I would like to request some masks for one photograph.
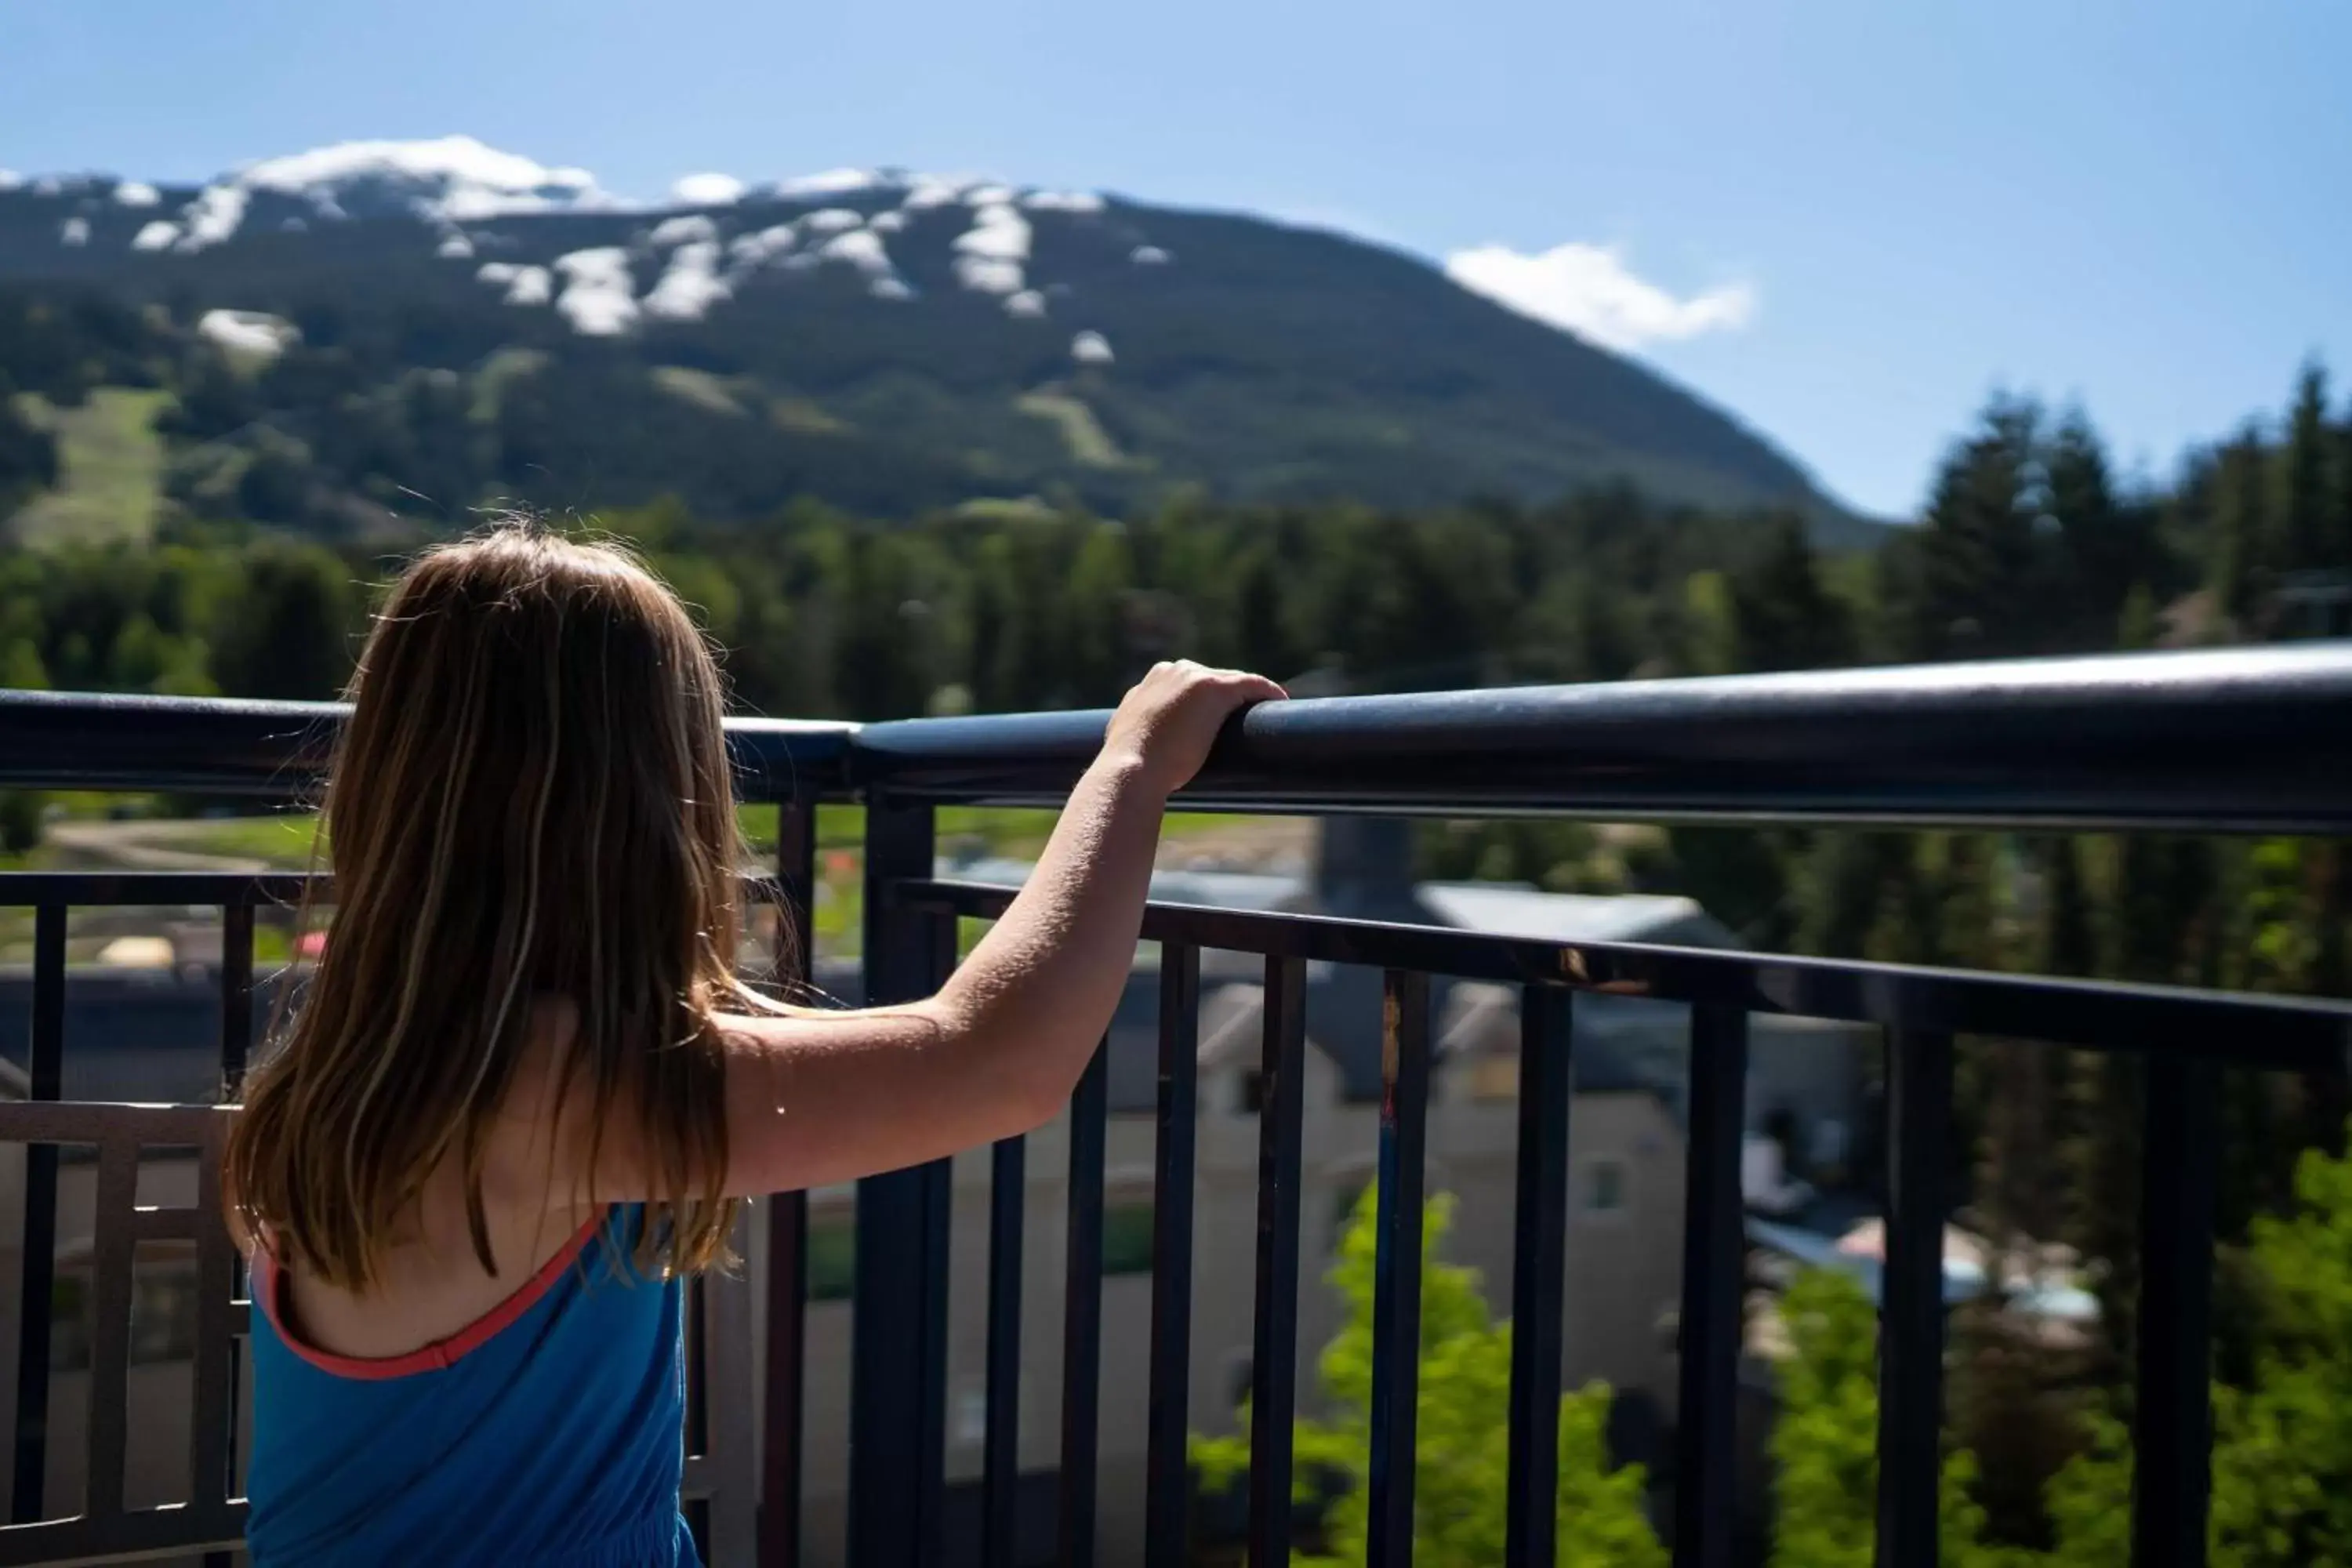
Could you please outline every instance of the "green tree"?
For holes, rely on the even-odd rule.
[[[1855,655],[1853,630],[1846,605],[1826,590],[1802,519],[1783,511],[1769,520],[1767,541],[1759,555],[1730,577],[1731,615],[1737,668],[1750,672],[1834,667],[1853,662]]]
[[[1903,632],[1907,658],[1936,658],[2008,655],[2032,651],[2035,641],[2033,606],[2046,597],[2037,566],[2036,523],[2040,516],[2037,453],[2042,413],[2032,403],[2001,396],[1987,407],[1978,434],[1954,446],[1943,460],[1916,545],[1916,571],[1903,593],[1908,602]]]
[[[2297,1164],[2294,1211],[2253,1221],[2250,1255],[2258,1306],[2256,1350],[2244,1386],[2215,1384],[2210,1556],[2216,1568],[2346,1568],[2352,1557],[2352,1161],[2313,1151]],[[2125,1568],[2133,1468],[2126,1432],[2119,1421],[2095,1421],[2090,1448],[2061,1472],[2052,1488],[2051,1510],[2058,1528],[2053,1568]]]
[[[1790,1351],[1777,1366],[1778,1411],[1769,1446],[1774,1467],[1775,1517],[1771,1568],[1871,1568],[1874,1559],[1877,1483],[1877,1321],[1870,1298],[1850,1275],[1829,1269],[1808,1269],[1799,1276],[1780,1304]],[[1982,1541],[1983,1515],[1969,1495],[1977,1469],[1971,1455],[1956,1450],[1943,1462],[1939,1502],[1940,1550],[1946,1568],[1997,1568],[2008,1556]]]
[[[1440,1196],[1426,1208],[1415,1483],[1415,1561],[1431,1568],[1485,1568],[1504,1559],[1511,1324],[1491,1321],[1475,1271],[1439,1262],[1433,1256],[1450,1223],[1450,1200]],[[1297,1497],[1310,1502],[1332,1481],[1345,1488],[1324,1519],[1322,1552],[1294,1552],[1294,1565],[1332,1568],[1365,1562],[1369,1526],[1368,1463],[1372,1371],[1376,1193],[1369,1187],[1357,1202],[1329,1278],[1348,1307],[1344,1325],[1321,1355],[1319,1373],[1330,1416],[1296,1423]],[[1664,1568],[1668,1559],[1644,1512],[1645,1475],[1639,1465],[1611,1468],[1604,1435],[1611,1391],[1598,1384],[1562,1397],[1559,1413],[1560,1483],[1556,1513],[1559,1561],[1581,1568]],[[1193,1460],[1205,1488],[1229,1486],[1248,1471],[1248,1440],[1245,1436],[1192,1439]]]
[[[2250,426],[2220,451],[2212,480],[2213,541],[2212,583],[2221,609],[2242,636],[2257,626],[2274,581],[2274,543],[2270,516],[2270,454],[2257,428]]]
[[[223,605],[213,639],[215,676],[225,693],[241,697],[320,700],[333,696],[348,676],[355,653],[353,635],[358,617],[358,598],[349,568],[331,552],[314,545],[271,542],[254,546],[244,554],[244,591]]]
[[[2306,363],[2299,375],[2295,399],[2289,414],[2280,489],[2280,565],[2288,572],[2308,571],[2331,563],[2330,510],[2335,500],[2332,468],[2338,435],[2327,423],[2326,373],[2316,361]]]

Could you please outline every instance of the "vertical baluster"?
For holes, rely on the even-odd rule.
[[[1685,1225],[1681,1302],[1675,1557],[1678,1568],[1729,1568],[1734,1545],[1737,1383],[1742,1321],[1744,1233],[1740,1173],[1747,1058],[1747,1015],[1719,1005],[1692,1008]]]
[[[1886,1036],[1888,1177],[1885,1227],[1886,1239],[1880,1331],[1879,1476],[1877,1562],[1890,1568],[1936,1568],[1939,1553],[1940,1398],[1944,1341],[1943,1254],[1953,1085],[1953,1044],[1948,1034],[1891,1029]]]
[[[990,1240],[987,1289],[986,1398],[983,1442],[982,1568],[1018,1568],[1019,1415],[1022,1338],[1022,1279],[1026,1199],[1025,1140],[1017,1136],[998,1142],[992,1150]]]
[[[12,1510],[16,1523],[40,1520],[44,1512],[55,1258],[58,1150],[55,1145],[32,1144],[26,1150]],[[61,1098],[67,916],[63,904],[37,906],[32,1028],[28,1063],[28,1099],[52,1100]]]
[[[927,1568],[940,1554],[944,1469],[944,1377],[950,1173],[945,1161],[866,1179],[859,1184],[853,1315],[851,1440],[849,1471],[849,1561],[853,1568]],[[864,945],[866,996],[870,1005],[919,999],[935,989],[938,944],[927,917],[904,906],[896,890],[901,882],[929,879],[933,864],[933,814],[929,806],[908,806],[877,799],[867,805]]]
[[[1090,1568],[1094,1561],[1100,1351],[1100,1330],[1108,1049],[1106,1040],[1082,1074],[1070,1106],[1060,1499],[1057,1563],[1064,1568]]]
[[[207,1141],[199,1173],[197,1345],[191,1435],[194,1502],[200,1508],[221,1504],[235,1479],[230,1473],[236,1447],[236,1408],[232,1394],[237,1383],[240,1345],[231,1328],[230,1306],[237,1290],[242,1263],[222,1222],[218,1162],[223,1149],[220,1136]],[[238,1103],[254,1042],[254,956],[255,905],[240,899],[223,908],[219,1054],[223,1103]],[[205,1555],[205,1568],[229,1568],[233,1554],[216,1552]]]
[[[1572,1030],[1571,994],[1553,987],[1528,985],[1522,994],[1513,1285],[1513,1320],[1506,1560],[1515,1568],[1549,1568],[1555,1560],[1558,1487],[1558,1426],[1561,1391],[1562,1314]]]
[[[1378,1158],[1373,1356],[1368,1487],[1370,1568],[1408,1568],[1412,1560],[1422,1282],[1425,1133],[1430,1085],[1429,982],[1423,973],[1391,971],[1384,976],[1381,1103]]]
[[[1251,1430],[1249,1560],[1253,1568],[1281,1568],[1289,1562],[1296,1364],[1306,972],[1299,959],[1268,958],[1265,967]]]
[[[2137,1568],[2200,1568],[2207,1559],[2210,1431],[2210,1320],[2219,1130],[2217,1070],[2211,1061],[2163,1051],[2148,1057],[2142,1164],[2141,1251],[2132,1506],[2133,1562]]]
[[[1199,1005],[1199,950],[1191,944],[1163,944],[1160,957],[1156,1146],[1145,1568],[1181,1568],[1188,1560],[1189,1457],[1188,1437]]]
[[[800,1556],[802,1501],[801,1473],[804,1443],[807,1199],[804,1192],[772,1194],[767,1201],[768,1282],[762,1423],[764,1431],[759,1551],[761,1568],[796,1568]],[[814,804],[795,799],[779,804],[777,865],[782,981],[794,1000],[804,1002],[814,963],[813,905],[816,838]]]
[[[117,1135],[100,1142],[93,1209],[92,1289],[93,1326],[88,1397],[85,1457],[85,1515],[96,1521],[121,1516],[124,1494],[130,1339],[136,1250],[133,1223],[140,1150],[134,1137]]]

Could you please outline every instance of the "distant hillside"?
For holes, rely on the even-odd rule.
[[[355,528],[392,512],[450,515],[499,496],[555,507],[634,503],[668,491],[712,518],[757,518],[802,495],[879,516],[904,516],[994,498],[1125,510],[1190,490],[1234,500],[1355,500],[1412,508],[1486,494],[1538,500],[1614,481],[1708,508],[1795,507],[1832,535],[1868,531],[1823,500],[1796,464],[1733,418],[1645,368],[1467,293],[1423,260],[1329,233],[1093,196],[856,171],[750,190],[705,180],[702,204],[647,212],[614,202],[581,171],[553,171],[458,140],[353,145],[262,163],[201,189],[162,189],[105,177],[31,181],[0,192],[0,290],[19,293],[19,326],[0,326],[0,373],[20,393],[72,402],[77,377],[166,391],[167,491],[194,512]],[[89,290],[128,310],[112,326],[66,300]]]

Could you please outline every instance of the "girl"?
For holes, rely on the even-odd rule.
[[[1265,679],[1186,665],[1159,667],[1122,703],[1024,890],[937,997],[907,1006],[826,1014],[772,1006],[734,979],[740,846],[714,661],[676,599],[623,553],[512,524],[425,555],[395,586],[363,651],[326,798],[338,917],[288,1039],[254,1074],[226,1154],[232,1220],[253,1261],[255,1407],[247,1542],[256,1564],[527,1564],[552,1568],[691,1563],[681,1518],[681,1277],[721,1264],[737,1198],[850,1181],[1036,1128],[1063,1103],[1109,1020],[1133,953],[1162,810],[1236,709],[1283,694]]]

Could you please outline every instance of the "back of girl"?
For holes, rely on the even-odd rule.
[[[734,977],[743,855],[722,733],[719,670],[680,605],[625,553],[514,523],[427,554],[394,586],[361,658],[324,805],[334,877],[334,927],[283,1040],[251,1079],[227,1156],[231,1216],[253,1259],[255,1408],[247,1546],[256,1564],[488,1563],[566,1568],[693,1563],[678,1505],[683,1423],[682,1279],[723,1265],[739,1198],[856,1179],[1029,1130],[1055,1114],[1107,1025],[1132,955],[1161,814],[1234,710],[1280,690],[1240,673],[1163,665],[1128,697],[1024,891],[937,997],[898,1008],[817,1013],[770,1005]]]

